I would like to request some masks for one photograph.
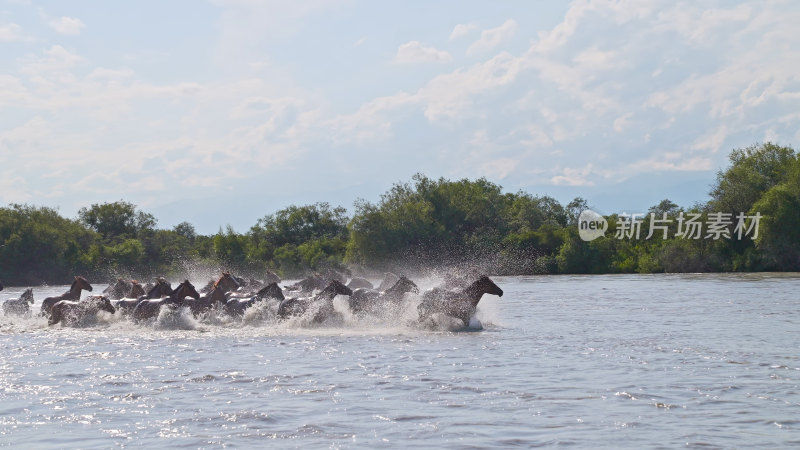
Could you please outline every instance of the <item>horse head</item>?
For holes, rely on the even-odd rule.
[[[155,285],[147,292],[146,297],[149,299],[154,299],[159,298],[170,295],[173,291],[169,282],[168,282],[162,277],[157,277]]]
[[[403,275],[399,279],[392,287],[386,290],[386,293],[397,294],[401,295],[410,292],[417,294],[419,290],[418,286],[412,281]]]
[[[131,280],[131,284],[129,292],[124,297],[131,298],[137,298],[141,296],[146,294],[143,288],[139,282],[135,280]]]
[[[194,298],[196,300],[200,298],[200,294],[196,291],[194,286],[187,280],[186,280],[177,287],[172,292],[169,296],[182,301],[186,296]]]
[[[27,288],[21,295],[19,299],[22,301],[26,301],[32,304],[34,303],[32,288]]]
[[[485,275],[481,275],[479,279],[470,285],[468,289],[487,294],[496,295],[502,297],[503,293],[502,289],[497,286],[489,277]]]
[[[218,289],[222,289],[223,292],[236,291],[242,284],[233,276],[227,272],[223,272],[222,276],[214,283],[214,288]]]
[[[323,290],[318,296],[328,295],[332,298],[336,295],[352,295],[353,291],[349,288],[340,282],[336,280],[331,280],[327,286]]]
[[[95,303],[99,310],[105,311],[114,314],[116,311],[115,307],[111,303],[110,299],[105,296],[99,296],[95,298]]]
[[[273,282],[268,285],[257,292],[257,296],[261,298],[275,298],[280,300],[284,300],[285,298],[281,289],[276,282]]]
[[[75,276],[74,281],[71,287],[71,290],[75,290],[77,288],[78,290],[82,289],[91,292],[93,288],[89,283],[87,279],[82,276]]]

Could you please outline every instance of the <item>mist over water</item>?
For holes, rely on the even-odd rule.
[[[195,320],[185,309],[165,311],[154,321],[140,324],[103,312],[76,327],[48,326],[43,318],[0,317],[0,445],[46,447],[172,446],[176,447],[263,446],[372,447],[384,443],[418,448],[567,444],[631,448],[692,445],[773,447],[799,445],[800,365],[800,274],[703,275],[538,276],[493,278],[505,292],[502,298],[486,295],[479,305],[480,331],[449,331],[446,324],[434,330],[416,325],[414,303],[386,317],[361,319],[348,313],[340,297],[333,303],[343,315],[341,321],[314,325],[300,319],[277,322],[268,302],[250,309],[240,321],[214,312]],[[65,292],[66,286],[34,287],[35,313],[44,297]],[[7,287],[0,299],[17,298],[24,289]],[[423,290],[437,281],[414,279]],[[196,276],[192,283],[202,287],[206,276]]]

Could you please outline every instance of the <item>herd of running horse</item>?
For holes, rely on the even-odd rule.
[[[329,271],[324,274],[314,274],[296,283],[282,287],[280,277],[269,271],[265,280],[246,279],[224,272],[216,281],[212,280],[198,291],[187,279],[174,287],[161,276],[144,286],[135,280],[116,279],[99,295],[90,295],[81,299],[82,290],[93,291],[91,284],[83,276],[76,276],[69,290],[62,295],[46,298],[41,301],[41,314],[48,318],[48,325],[81,323],[84,318],[96,316],[98,312],[119,313],[139,322],[159,317],[162,309],[186,307],[197,317],[214,309],[239,318],[243,317],[248,308],[266,302],[279,320],[305,315],[314,323],[319,323],[341,314],[335,310],[333,300],[338,295],[345,296],[351,312],[361,318],[370,315],[385,317],[387,313],[401,311],[411,300],[409,294],[420,294],[418,286],[407,277],[388,273],[377,287],[365,278],[355,277],[348,280],[346,276],[336,271]],[[468,324],[484,294],[503,296],[503,291],[487,276],[474,273],[467,276],[447,275],[441,285],[425,291],[419,296],[417,310],[421,323],[439,314],[450,316]],[[30,315],[30,305],[34,304],[32,288],[28,288],[19,298],[6,300],[2,306],[5,315]]]

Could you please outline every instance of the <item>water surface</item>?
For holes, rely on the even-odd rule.
[[[43,318],[0,318],[0,445],[18,447],[245,447],[272,445],[283,447],[373,447],[386,442],[395,446],[467,448],[576,444],[581,447],[784,447],[800,445],[800,274],[763,274],[755,275],[650,275],[495,277],[505,294],[502,298],[486,296],[478,309],[483,331],[458,332],[422,330],[403,317],[390,321],[347,321],[329,326],[311,327],[302,323],[277,324],[256,314],[243,323],[214,318],[199,322],[185,316],[165,318],[154,324],[136,325],[116,317],[100,316],[97,323],[81,328],[47,327]],[[34,288],[35,310],[43,297],[63,292],[67,287]],[[23,288],[6,288],[0,298],[18,297]]]

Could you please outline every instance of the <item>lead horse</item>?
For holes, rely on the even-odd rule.
[[[59,296],[50,297],[46,298],[42,301],[41,310],[42,315],[46,317],[50,317],[52,307],[61,300],[79,300],[81,295],[82,290],[92,291],[92,287],[86,279],[82,276],[75,276],[69,291]]]
[[[484,294],[496,295],[502,297],[503,292],[487,275],[482,275],[477,280],[460,290],[449,290],[441,288],[434,288],[425,292],[422,297],[422,301],[418,306],[419,319],[421,323],[436,313],[440,313],[462,320],[467,327],[472,316],[476,311],[479,302]]]

